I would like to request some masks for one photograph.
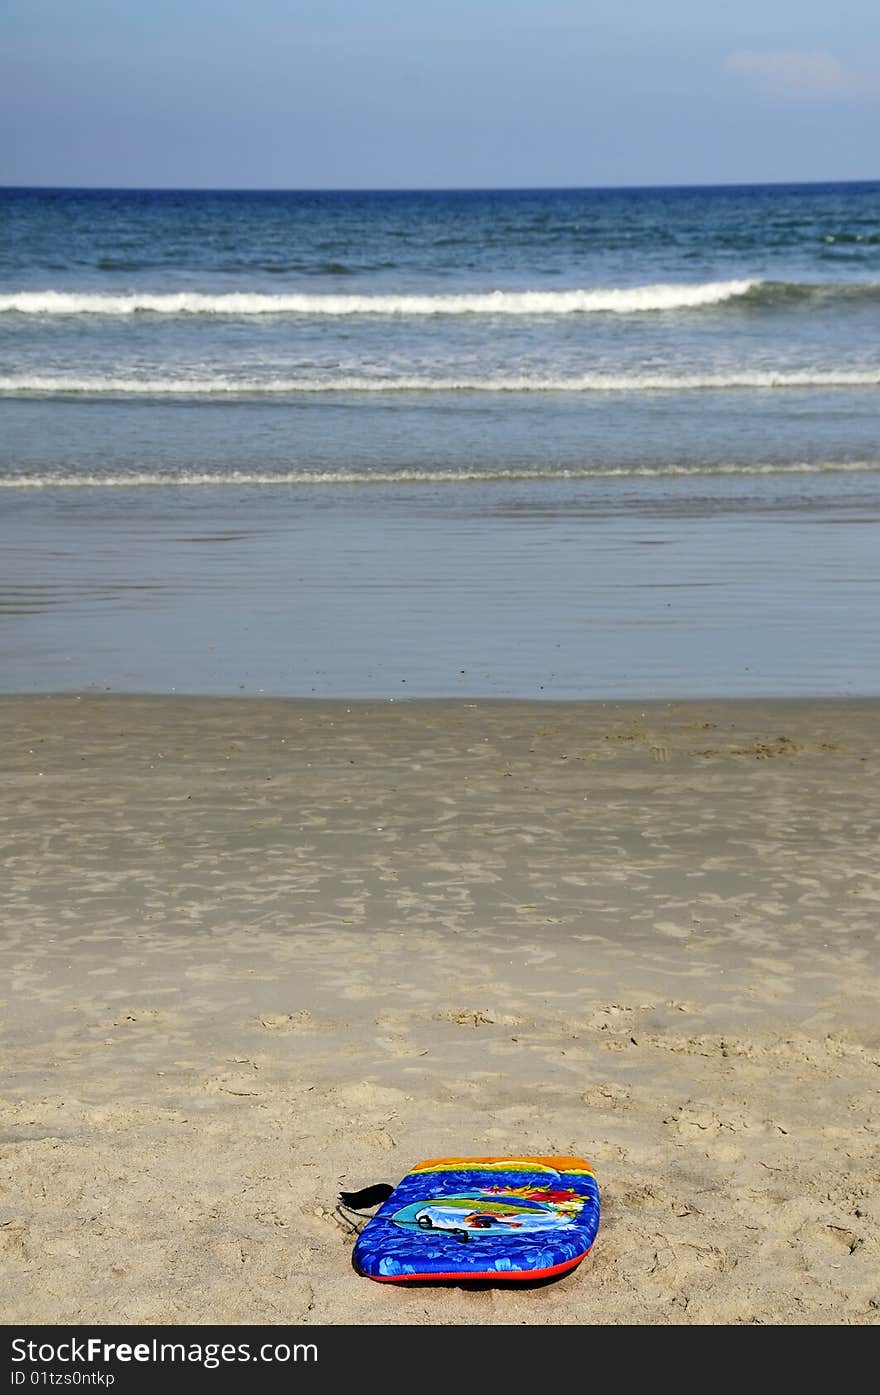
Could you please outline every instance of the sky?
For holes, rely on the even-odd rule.
[[[863,179],[880,178],[880,5],[874,0],[744,0],[726,6],[709,0],[130,0],[0,0],[0,184],[27,185],[253,188],[404,188],[690,184]]]

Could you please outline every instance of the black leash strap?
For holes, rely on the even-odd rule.
[[[365,1222],[373,1218],[365,1213],[386,1201],[393,1194],[394,1188],[391,1184],[376,1184],[354,1192],[339,1192],[337,1200],[337,1214],[350,1228],[351,1233],[358,1234],[364,1225],[358,1225],[356,1221]]]
[[[375,1184],[355,1192],[349,1192],[343,1191],[338,1194],[338,1201],[347,1208],[356,1211],[369,1210],[388,1200],[395,1188],[389,1184]]]

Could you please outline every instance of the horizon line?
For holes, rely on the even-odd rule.
[[[404,185],[319,186],[315,185],[252,185],[248,186],[226,185],[91,184],[36,184],[0,183],[0,191],[112,193],[242,193],[265,194],[279,193],[302,194],[399,194],[615,192],[637,190],[670,190],[772,188],[797,188],[880,184],[880,176],[868,178],[790,180],[741,180],[713,182],[644,184],[638,183],[608,184],[436,185],[432,186]]]

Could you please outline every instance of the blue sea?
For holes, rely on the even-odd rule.
[[[0,190],[0,688],[6,691],[127,691],[370,696],[670,697],[696,695],[877,693],[880,689],[880,395],[880,183],[716,188],[362,193]]]

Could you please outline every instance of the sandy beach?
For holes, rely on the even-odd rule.
[[[526,1323],[869,1323],[880,1317],[877,1127],[880,1054],[877,958],[880,705],[866,700],[666,703],[376,702],[43,696],[0,698],[3,898],[0,1160],[0,1307],[7,1322]],[[503,1152],[583,1155],[596,1165],[604,1216],[594,1252],[572,1276],[535,1290],[425,1288],[370,1284],[351,1269],[352,1233],[333,1211],[337,1190],[397,1178],[423,1156]]]

